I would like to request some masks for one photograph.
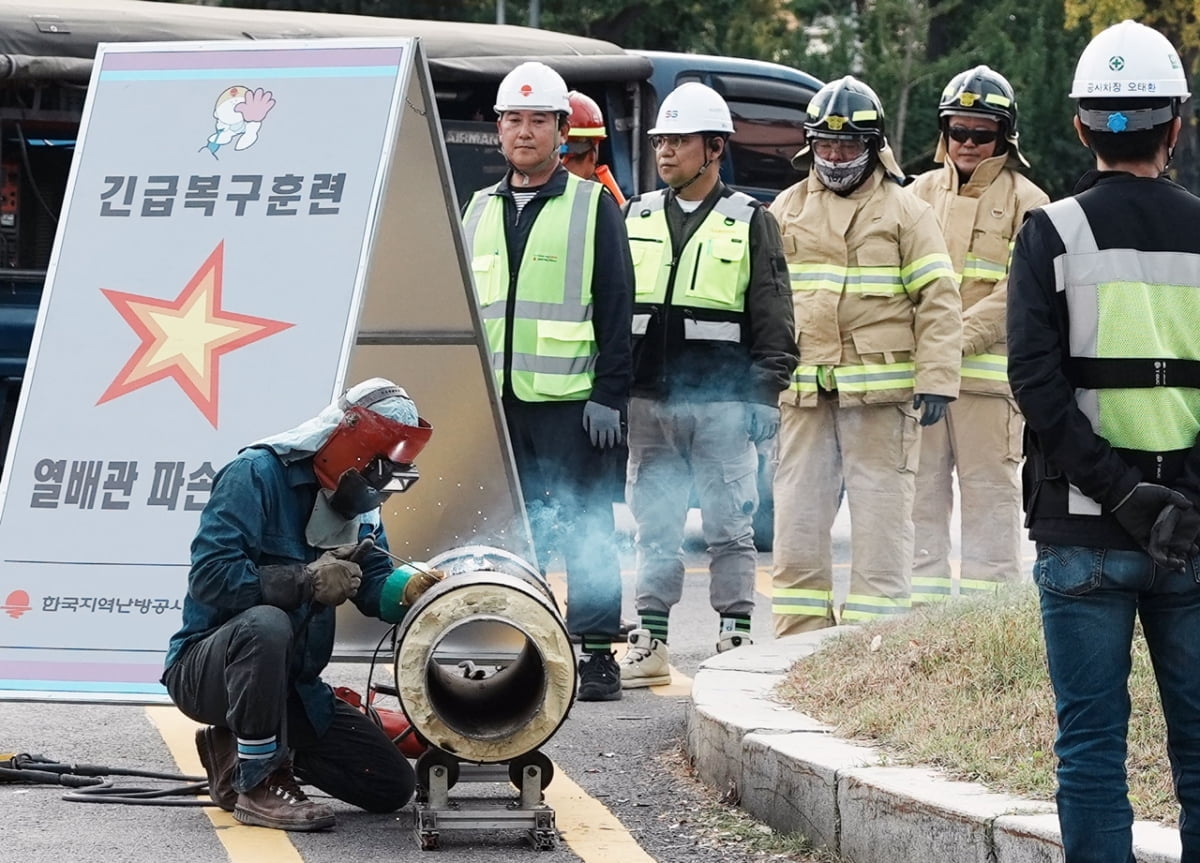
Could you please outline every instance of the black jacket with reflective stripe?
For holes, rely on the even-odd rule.
[[[1153,365],[1127,361],[1077,361],[1069,355],[1070,320],[1065,294],[1056,291],[1055,259],[1064,254],[1065,245],[1046,213],[1034,209],[1017,235],[1009,276],[1008,313],[1009,381],[1026,422],[1023,490],[1030,537],[1039,542],[1130,549],[1138,547],[1108,512],[1141,480],[1179,488],[1200,506],[1200,448],[1156,455],[1116,449],[1097,433],[1074,399],[1076,386],[1188,385],[1189,362],[1176,363],[1163,381],[1154,381]],[[1180,252],[1200,255],[1200,199],[1169,180],[1140,178],[1124,172],[1089,172],[1078,184],[1075,197],[1088,219],[1098,249],[1131,249],[1143,252]],[[1101,516],[1070,515],[1067,503],[1071,484],[1103,507]]]

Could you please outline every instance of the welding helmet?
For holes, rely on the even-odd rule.
[[[375,510],[393,493],[407,491],[419,477],[414,461],[432,435],[432,428],[428,422],[418,417],[415,406],[403,388],[392,385],[374,389],[351,400],[344,395],[337,405],[343,412],[336,428],[316,453],[313,460],[315,473],[322,487],[331,492],[330,507],[348,519]]]

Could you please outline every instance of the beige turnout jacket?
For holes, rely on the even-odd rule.
[[[958,395],[962,336],[961,307],[956,280],[939,227],[930,207],[896,183],[878,166],[873,176],[851,194],[842,197],[830,191],[813,175],[782,192],[769,209],[779,222],[790,271],[800,363],[780,403],[815,406],[819,389],[836,389],[841,405],[901,403],[911,400],[914,392],[954,397]]]
[[[907,189],[931,205],[945,239],[952,266],[959,277],[963,312],[962,369],[961,389],[965,392],[1011,397],[1007,376],[1006,319],[1008,265],[1014,238],[1028,211],[1049,202],[1048,195],[1013,167],[1019,164],[1011,153],[980,161],[966,185],[960,185],[958,170],[939,147],[944,165],[919,176]]]

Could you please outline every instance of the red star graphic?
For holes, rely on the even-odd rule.
[[[97,402],[101,404],[168,377],[173,378],[214,427],[218,426],[219,362],[222,355],[291,327],[290,323],[234,313],[221,308],[223,276],[223,240],[207,258],[174,301],[101,289],[120,314],[143,341]]]

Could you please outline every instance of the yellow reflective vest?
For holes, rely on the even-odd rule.
[[[962,392],[1011,397],[1007,374],[1007,342],[1005,335],[1008,270],[1014,236],[1030,210],[1050,202],[1046,193],[1010,166],[1011,153],[980,161],[966,185],[960,185],[958,170],[946,155],[943,166],[918,176],[908,189],[932,206],[945,239],[951,262],[960,280],[960,292],[963,310]]]
[[[678,260],[673,260],[672,244],[665,211],[667,196],[663,189],[642,195],[625,216],[635,274],[635,303],[632,329],[635,337],[645,334],[650,315],[649,307],[667,303],[673,306],[714,311],[713,315],[688,317],[685,321],[684,339],[741,343],[746,292],[750,276],[750,224],[757,202],[743,193],[735,193],[718,199],[681,251]]]
[[[506,365],[511,371],[511,392],[523,402],[582,401],[591,395],[597,349],[592,319],[592,280],[596,219],[603,186],[569,175],[564,194],[547,198],[532,226],[519,267],[514,272],[509,261],[504,220],[504,199],[493,186],[475,193],[464,214],[464,230],[471,259],[472,273],[498,387],[504,391]],[[511,354],[506,354],[511,305]]]
[[[843,197],[827,189],[814,174],[782,192],[769,209],[780,224],[792,282],[797,341],[800,357],[790,390],[782,394],[780,400],[802,406],[816,406],[820,389],[836,390],[841,405],[904,403],[916,392],[956,397],[959,390],[962,324],[957,284],[940,230],[929,206],[886,177],[880,166],[870,178],[850,194]]]

